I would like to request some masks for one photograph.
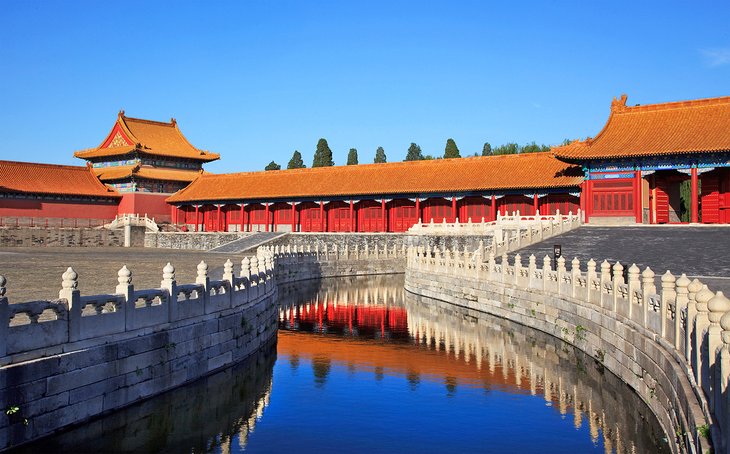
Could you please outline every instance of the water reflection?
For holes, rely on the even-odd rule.
[[[257,353],[240,364],[183,387],[93,421],[77,428],[21,448],[16,452],[31,453],[48,453],[63,452],[86,453],[134,452],[194,453],[243,451],[246,447],[250,436],[263,416],[270,400],[273,367],[276,360],[276,343],[271,343]]]
[[[658,452],[668,449],[657,421],[646,405],[622,382],[593,359],[556,338],[498,318],[488,318],[473,311],[405,293],[400,279],[389,277],[326,280],[294,289],[284,289],[280,313],[280,329],[300,332],[280,333],[279,354],[310,362],[315,370],[315,386],[324,387],[333,364],[344,364],[371,375],[376,381],[394,375],[405,377],[410,392],[416,392],[424,382],[441,384],[445,399],[453,399],[463,389],[481,389],[484,395],[497,390],[512,395],[539,396],[559,419],[570,419],[574,429],[589,438],[596,449],[617,453]],[[532,423],[533,430],[540,430],[544,416],[536,414]],[[540,447],[542,451],[560,450],[558,445]],[[329,358],[326,369],[321,366],[325,358]]]

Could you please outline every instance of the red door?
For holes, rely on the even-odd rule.
[[[390,221],[389,223],[391,232],[402,232],[406,231],[416,223],[417,223],[418,219],[416,212],[415,202],[412,202],[408,200],[396,200],[398,201],[393,201],[389,207]]]
[[[376,232],[383,231],[383,223],[382,208],[380,203],[369,201],[371,202],[362,202],[358,207],[357,215],[358,221],[358,229],[362,232]]]
[[[656,177],[655,182],[656,186],[655,205],[655,222],[659,224],[665,223],[669,223],[669,196],[668,194],[669,190],[668,186],[669,184],[666,178],[660,177]]]
[[[720,223],[720,188],[718,174],[715,170],[701,176],[701,205],[702,223]]]

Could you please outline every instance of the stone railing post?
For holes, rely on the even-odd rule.
[[[601,307],[607,307],[607,297],[604,293],[606,288],[611,282],[611,267],[608,261],[604,259],[605,260],[601,263],[600,278],[600,297]]]
[[[177,320],[179,312],[179,308],[177,302],[177,297],[178,295],[175,277],[175,268],[169,261],[163,268],[163,274],[161,282],[161,288],[167,292],[168,296],[168,309],[169,319],[171,322]]]
[[[78,274],[74,271],[72,267],[68,267],[62,276],[62,288],[59,293],[59,299],[64,299],[67,301],[69,313],[68,312],[69,320],[68,329],[69,341],[73,342],[79,339],[80,335],[80,326],[82,309],[80,302],[80,293],[78,289]]]
[[[613,267],[613,305],[612,310],[617,313],[618,309],[618,301],[620,298],[621,293],[618,287],[625,284],[623,274],[624,267],[617,261]]]
[[[714,411],[722,400],[722,396],[719,392],[721,387],[718,360],[719,350],[722,345],[722,329],[720,323],[721,319],[730,309],[730,300],[724,296],[723,291],[718,291],[716,295],[708,301],[708,316],[710,324],[708,328],[708,368],[710,381],[709,381],[711,392],[709,402],[711,411]]]
[[[259,277],[258,262],[258,258],[254,254],[250,261],[250,284],[249,301],[250,301],[258,297],[259,293],[259,283],[260,279]]]
[[[197,266],[197,271],[196,284],[200,284],[204,287],[203,296],[203,304],[206,309],[210,298],[210,287],[208,273],[208,266],[205,261],[201,261]]]
[[[487,274],[488,280],[492,281],[496,280],[494,275],[496,266],[495,254],[491,251],[488,258],[488,267]]]
[[[575,258],[571,261],[571,297],[577,297],[578,294],[579,282],[581,275],[580,265],[580,261],[577,257],[573,257]],[[586,288],[588,288],[588,283],[586,280]]]
[[[722,343],[721,346],[719,370],[720,384],[718,388],[718,393],[722,396],[726,396],[725,399],[720,400],[715,413],[719,420],[718,422],[721,429],[723,441],[727,449],[729,434],[725,433],[730,417],[730,397],[727,390],[730,377],[730,310],[722,316],[720,323],[722,331],[721,336]]]
[[[634,301],[639,299],[638,297],[641,293],[641,283],[640,279],[641,273],[640,268],[634,263],[629,267],[628,274],[628,318],[633,320]]]
[[[565,264],[565,258],[561,256],[557,260],[556,272],[557,276],[557,292],[559,295],[563,293],[561,288],[561,284],[563,281],[565,274],[566,276],[567,270]]]
[[[592,284],[594,280],[598,277],[596,270],[596,264],[595,260],[591,258],[587,263],[586,280],[586,295],[585,299],[587,302],[591,302],[591,294]],[[599,306],[600,304],[600,297],[599,299]]]
[[[693,363],[693,357],[692,352],[695,322],[697,314],[696,294],[702,289],[702,283],[697,279],[693,279],[688,288],[688,300],[687,313],[685,347],[685,357],[690,367],[694,369],[698,366]]]
[[[521,268],[522,270],[521,256],[518,252],[514,257],[514,272],[513,283],[517,286],[522,286]]]
[[[674,335],[675,343],[675,347],[680,353],[686,346],[686,339],[689,335],[689,326],[687,322],[687,309],[689,300],[688,295],[689,291],[688,288],[691,282],[684,273],[676,280],[675,318]],[[682,330],[684,327],[684,336],[682,336]]]
[[[9,324],[8,298],[5,296],[7,280],[3,275],[0,275],[0,358],[7,354],[7,340]]]
[[[675,320],[677,316],[675,312],[676,308],[675,302],[676,298],[675,286],[676,278],[669,270],[661,277],[662,293],[661,292],[660,306],[661,336],[666,338],[667,324],[667,319],[669,318]]]
[[[241,261],[241,270],[239,276],[240,278],[245,279],[244,283],[244,287],[246,291],[246,295],[245,296],[246,300],[240,302],[242,303],[247,302],[249,298],[249,290],[251,286],[251,273],[250,268],[251,266],[249,257],[244,257]]]
[[[134,287],[132,283],[132,273],[125,264],[118,272],[118,283],[115,290],[116,294],[124,296],[124,307],[120,309],[123,310],[125,318],[125,330],[129,330],[134,329],[133,324],[134,318],[135,303],[136,299],[134,293]]]
[[[223,280],[229,282],[228,296],[229,302],[228,307],[232,307],[235,303],[234,298],[235,288],[234,267],[233,262],[228,258],[224,264]]]
[[[549,283],[549,274],[551,270],[551,261],[550,256],[546,255],[543,259],[543,276],[542,289],[543,291],[547,291]]]
[[[642,306],[643,315],[642,320],[642,325],[647,328],[648,326],[649,299],[651,295],[656,293],[655,280],[655,274],[651,268],[647,267],[642,274],[642,289],[643,293]]]
[[[695,324],[693,344],[693,362],[695,374],[695,379],[698,386],[704,387],[708,380],[707,373],[709,365],[708,360],[704,357],[703,350],[706,351],[706,335],[709,324],[709,316],[708,302],[715,296],[704,284],[702,288],[696,295],[697,309],[697,315],[695,320]]]

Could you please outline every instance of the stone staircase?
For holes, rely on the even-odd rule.
[[[223,253],[243,253],[254,249],[269,242],[282,237],[288,234],[287,232],[258,232],[225,244],[209,250],[208,252]]]

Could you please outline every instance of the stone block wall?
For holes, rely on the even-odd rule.
[[[78,247],[124,246],[124,230],[114,230],[87,228],[21,227],[1,227],[0,232],[0,247],[27,247],[31,246]],[[141,247],[143,235],[133,233],[133,242]]]
[[[179,249],[202,250],[209,250],[250,235],[252,233],[246,233],[196,232],[146,232],[144,240],[144,247],[157,248]]]
[[[554,283],[549,267],[537,270],[540,282],[531,279],[534,268],[509,267],[504,257],[502,265],[495,265],[491,258],[489,264],[481,265],[458,258],[435,259],[413,254],[406,269],[405,287],[408,292],[463,307],[476,312],[504,318],[560,338],[587,353],[634,389],[657,416],[675,451],[705,452],[710,441],[700,435],[700,428],[713,421],[707,404],[686,365],[682,353],[676,350],[672,344],[651,330],[618,313],[599,298],[597,303],[573,296],[572,290],[559,279]],[[725,429],[716,427],[713,437],[718,443],[721,439],[720,431]],[[574,273],[574,283],[584,278]]]
[[[200,262],[196,284],[177,285],[173,266],[165,267],[161,289],[136,290],[131,283],[131,275],[125,266],[119,273],[119,285],[114,295],[81,296],[76,288],[76,274],[70,268],[65,274],[59,300],[9,304],[3,296],[5,280],[0,277],[0,367],[0,407],[5,410],[0,417],[0,450],[37,439],[69,425],[81,423],[94,416],[120,408],[195,380],[240,361],[275,339],[278,320],[272,258],[263,256],[243,260],[240,275],[234,275],[232,262],[226,262],[223,281],[212,281],[207,276],[207,264]],[[21,314],[29,318],[29,322],[16,321]]]

